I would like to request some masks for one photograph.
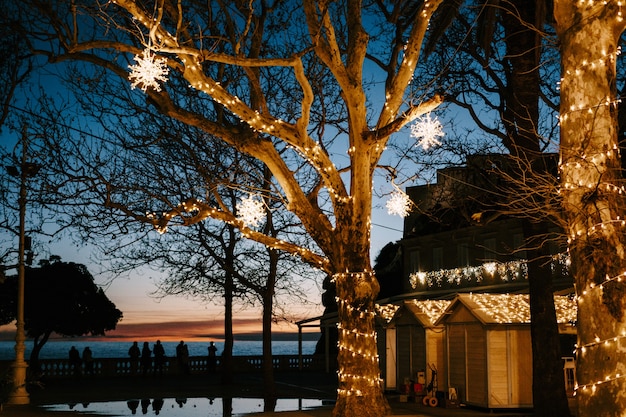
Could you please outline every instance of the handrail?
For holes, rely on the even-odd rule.
[[[161,370],[155,367],[154,361],[144,370],[138,361],[132,361],[128,358],[94,358],[90,365],[83,362],[78,367],[73,366],[68,359],[39,359],[39,370],[29,369],[30,374],[36,373],[38,378],[67,378],[79,375],[89,377],[137,376],[148,375],[175,375],[187,373],[192,374],[200,374],[210,372],[207,356],[193,356],[189,358],[187,366],[178,363],[176,358],[166,358]],[[325,367],[325,360],[323,355],[273,355],[272,359],[273,369],[279,371],[292,371],[296,370],[311,371],[323,371]],[[251,372],[261,370],[263,363],[263,356],[232,356],[233,372]],[[8,370],[13,361],[0,361],[0,371]],[[221,360],[219,356],[215,367],[219,370]]]

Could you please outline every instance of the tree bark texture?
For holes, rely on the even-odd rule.
[[[540,64],[541,44],[540,28],[544,20],[545,6],[543,1],[513,0],[502,4],[502,21],[506,36],[506,57],[510,65],[503,94],[505,105],[502,116],[507,135],[504,144],[512,155],[522,160],[521,166],[531,168],[531,173],[521,172],[520,178],[530,175],[544,176],[548,174],[544,160],[541,155],[539,132],[539,104],[541,95]],[[528,261],[529,297],[531,320],[532,359],[533,382],[532,390],[534,411],[537,417],[570,416],[565,387],[552,283],[552,273],[546,260],[550,255],[544,240],[549,226],[548,222],[540,222],[536,219],[522,218]]]
[[[233,367],[232,358],[234,341],[233,328],[233,292],[234,288],[233,278],[231,274],[227,272],[224,287],[224,348],[222,353],[220,362],[221,380],[223,384],[231,384],[233,381]]]
[[[545,224],[532,223],[529,219],[523,219],[525,236],[530,237],[530,244],[527,249],[528,263],[529,299],[531,319],[532,364],[533,376],[533,408],[535,417],[551,417],[555,416],[566,417],[571,415],[565,388],[562,357],[552,283],[552,273],[548,259],[550,254],[546,244],[536,248],[536,240],[549,227]]]
[[[267,276],[265,289],[262,294],[263,303],[262,320],[262,331],[263,363],[262,369],[264,386],[264,411],[269,412],[273,412],[275,408],[277,397],[273,363],[272,342],[272,322],[275,291],[275,284],[277,277],[278,254],[274,250],[268,249],[270,257],[270,270]]]
[[[578,413],[579,417],[596,416],[623,416],[626,410],[626,324],[624,320],[626,286],[621,278],[626,270],[624,223],[624,192],[620,169],[620,158],[618,146],[616,96],[616,55],[618,51],[618,40],[624,28],[621,2],[579,2],[556,0],[554,10],[562,55],[561,108],[561,195],[566,218],[571,267],[578,299],[577,385]]]
[[[337,289],[338,309],[339,314],[338,391],[337,403],[333,411],[333,417],[353,416],[364,416],[370,417],[387,416],[390,412],[390,408],[383,394],[377,349],[375,327],[375,300],[379,290],[379,286],[373,272],[347,272],[334,275]]]

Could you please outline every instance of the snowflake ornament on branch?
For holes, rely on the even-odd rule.
[[[411,202],[409,196],[405,193],[401,191],[395,191],[391,193],[390,199],[386,202],[386,207],[390,215],[397,215],[404,218],[409,214],[411,206]]]
[[[153,54],[149,48],[145,48],[141,55],[135,55],[134,59],[137,63],[134,65],[129,65],[130,72],[129,79],[131,82],[131,89],[140,86],[141,90],[145,92],[150,87],[157,91],[161,91],[161,86],[159,82],[167,82],[167,76],[169,72],[169,68],[167,65],[167,59],[163,58],[157,58],[155,54]]]
[[[262,202],[257,200],[252,196],[250,196],[241,200],[237,207],[238,215],[237,219],[243,222],[246,226],[251,227],[255,227],[265,218],[264,206]]]
[[[425,151],[432,147],[437,146],[441,144],[440,138],[444,136],[441,124],[437,118],[432,119],[430,113],[428,113],[423,117],[418,119],[411,127],[411,136],[418,139],[417,146],[421,146]]]

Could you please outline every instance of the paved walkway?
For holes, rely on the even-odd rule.
[[[475,410],[464,408],[451,409],[439,408],[433,408],[415,405],[406,406],[391,402],[392,410],[392,415],[396,416],[413,417],[531,417],[532,413],[521,411],[499,412],[491,412],[484,410]],[[49,411],[36,406],[28,405],[30,406],[4,406],[4,410],[0,411],[0,416],[8,417],[102,417],[102,415],[93,414],[76,411]],[[276,412],[252,413],[247,415],[251,417],[271,416],[276,417],[332,417],[332,406],[324,406],[319,408],[309,410]],[[186,413],[182,412],[179,416],[184,417]],[[165,413],[161,413],[167,416],[171,414]],[[154,414],[150,410],[150,415]]]
[[[79,408],[72,411],[49,411],[41,406],[53,404],[89,403],[103,401],[125,401],[132,398],[175,398],[179,397],[194,398],[234,398],[238,397],[255,398],[263,398],[263,383],[259,374],[236,374],[234,384],[222,385],[218,376],[212,375],[197,375],[184,377],[150,378],[81,379],[53,381],[39,388],[31,390],[31,406],[5,406],[0,413],[0,417],[91,417],[98,415],[83,411]],[[336,376],[322,373],[293,372],[276,375],[277,390],[278,398],[305,398],[327,400],[329,405],[310,410],[266,413],[253,413],[248,416],[303,417],[330,417],[332,413],[332,403],[336,394]],[[420,417],[532,417],[532,413],[528,411],[491,412],[487,410],[477,410],[464,407],[453,409],[427,407],[413,402],[400,402],[400,395],[389,395],[388,399],[394,415]],[[164,409],[161,415],[166,416],[185,417],[186,413],[184,408],[178,412]],[[196,409],[194,415],[205,415]],[[147,415],[155,415],[151,409]],[[236,416],[238,410],[233,410]]]

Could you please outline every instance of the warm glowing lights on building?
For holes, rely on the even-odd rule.
[[[451,301],[447,300],[413,300],[413,302],[418,309],[427,316],[429,320],[431,325],[434,325],[451,303]]]
[[[477,309],[492,321],[497,323],[518,324],[529,324],[531,320],[529,298],[529,294],[474,294],[469,295],[470,301],[474,303]],[[576,322],[577,306],[575,300],[567,296],[561,296],[555,295],[554,297],[557,320],[558,324],[572,325]]]
[[[382,318],[388,324],[393,318],[400,307],[399,305],[393,304],[382,305],[376,304],[376,308],[378,316]]]
[[[487,262],[477,266],[470,266],[432,271],[422,271],[414,272],[409,274],[409,283],[413,289],[423,286],[430,287],[440,287],[445,284],[461,286],[470,283],[481,283],[487,278],[497,278],[505,282],[528,279],[528,274],[527,261],[522,259],[513,261],[503,262]],[[569,264],[569,257],[565,254],[560,254],[553,256],[551,263],[551,267],[553,271],[558,269],[563,273],[567,273]]]

